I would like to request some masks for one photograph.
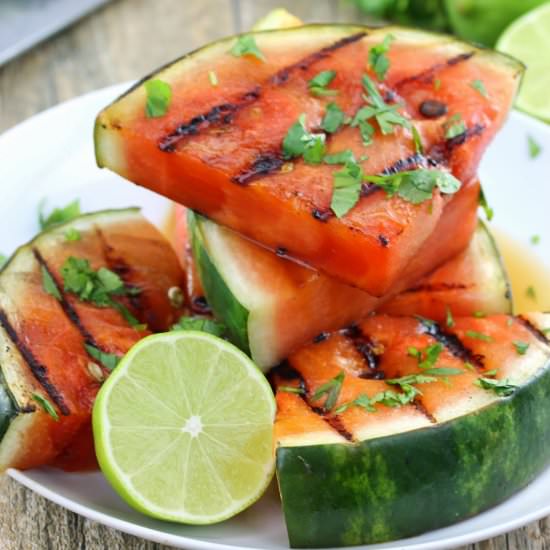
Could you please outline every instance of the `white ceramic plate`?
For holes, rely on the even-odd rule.
[[[0,235],[0,252],[9,253],[19,244],[29,239],[37,230],[37,206],[44,197],[49,206],[64,204],[78,196],[84,210],[133,205],[143,206],[146,216],[160,224],[168,207],[167,201],[95,166],[92,133],[94,117],[101,108],[123,91],[123,87],[114,87],[83,96],[38,115],[0,136],[0,217],[2,224]],[[165,523],[145,517],[127,507],[110,488],[100,473],[69,474],[51,469],[41,469],[27,472],[9,471],[12,477],[47,498],[75,512],[112,527],[143,538],[188,549],[218,549],[241,548],[270,549],[289,548],[281,511],[274,487],[256,505],[236,518],[215,526],[197,527]],[[484,159],[480,173],[495,213],[495,225],[526,245],[531,235],[538,234],[542,237],[536,252],[550,264],[550,128],[519,113],[514,113]],[[414,538],[376,546],[376,548],[439,549],[457,546],[494,536],[550,514],[550,468],[528,487],[501,505],[464,522]],[[543,148],[543,152],[535,161],[528,157],[527,135],[531,135]]]

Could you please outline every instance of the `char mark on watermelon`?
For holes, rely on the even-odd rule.
[[[519,315],[514,318],[521,324],[532,334],[541,342],[547,345],[550,345],[550,340],[545,333],[538,328],[528,319],[521,315]]]
[[[62,394],[50,380],[47,367],[37,360],[32,352],[22,340],[10,322],[5,312],[0,309],[0,324],[25,361],[28,365],[34,377],[58,408],[62,415],[69,416],[71,412],[64,399]]]
[[[102,351],[108,351],[102,349],[93,336],[82,322],[78,313],[68,300],[67,302],[63,288],[57,282],[54,273],[38,250],[33,248],[33,254],[42,269],[46,271],[55,285],[61,297],[59,302],[62,309],[71,323],[76,327],[83,337],[86,344]]]
[[[408,289],[403,292],[408,294],[412,293],[425,292],[433,292],[453,290],[467,290],[469,286],[461,283],[455,282],[451,283],[441,282],[437,282],[433,283],[426,283],[420,284]]]
[[[437,419],[433,416],[435,415],[431,414],[423,403],[421,399],[417,397],[417,398],[412,401],[412,403],[416,410],[423,415],[433,424],[437,424]]]
[[[380,362],[380,357],[384,351],[380,347],[376,345],[368,335],[364,334],[358,325],[353,325],[342,331],[347,338],[351,340],[355,348],[359,353],[365,364],[365,369],[358,377],[365,379],[373,379],[380,380],[384,378],[384,372],[379,370]]]
[[[233,178],[234,182],[240,185],[246,185],[251,182],[264,176],[278,171],[284,163],[284,161],[280,153],[263,153],[254,160],[250,168]]]
[[[438,342],[444,346],[451,354],[465,362],[469,363],[482,372],[484,369],[484,356],[480,354],[475,354],[469,347],[468,348],[456,334],[444,330],[439,323],[431,320],[421,318],[419,319],[422,332],[431,336]]]
[[[278,385],[277,379],[287,382],[293,382],[297,384],[296,389],[299,396],[310,411],[318,416],[335,432],[351,443],[355,441],[353,434],[346,429],[341,420],[337,415],[333,415],[322,407],[313,405],[310,400],[310,396],[311,392],[302,374],[290,364],[290,362],[286,360],[272,369],[270,377],[274,387]]]
[[[207,112],[196,116],[181,125],[173,132],[160,140],[159,147],[163,152],[173,152],[177,144],[186,137],[196,135],[202,130],[210,127],[228,125],[232,123],[235,113],[255,102],[261,95],[263,86],[259,85],[253,89],[240,96],[231,103],[226,103],[215,106]],[[333,52],[348,45],[358,41],[366,36],[367,32],[361,32],[341,39],[309,55],[296,63],[282,69],[269,78],[265,85],[280,86],[285,84],[289,79],[292,73],[298,70],[304,71],[310,68],[314,63],[327,57]],[[238,181],[239,176],[235,176],[236,183],[246,183]],[[246,179],[245,172],[241,177]],[[250,172],[255,171],[252,166]]]
[[[475,51],[460,54],[450,58],[442,63],[438,63],[417,74],[408,76],[395,84],[395,88],[398,89],[407,84],[417,82],[428,83],[432,82],[436,74],[440,71],[458,64],[467,61],[475,55]]]

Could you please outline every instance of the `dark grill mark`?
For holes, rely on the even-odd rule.
[[[325,332],[321,332],[321,333],[314,337],[313,339],[313,343],[316,344],[320,343],[328,339],[329,335],[329,333]]]
[[[276,251],[276,255],[280,257],[286,257],[288,254],[288,250],[284,247],[277,247],[275,253]]]
[[[36,359],[31,351],[19,337],[16,331],[9,321],[5,312],[0,309],[0,324],[8,335],[28,365],[35,378],[39,383],[64,416],[71,415],[70,410],[66,404],[62,395],[50,380],[48,374],[48,370],[46,366],[42,364]]]
[[[432,119],[433,118],[438,118],[446,114],[448,109],[446,104],[442,102],[435,100],[425,100],[420,104],[419,111],[424,117]]]
[[[475,55],[475,51],[461,54],[449,59],[442,63],[438,63],[419,73],[405,78],[394,85],[398,88],[409,83],[414,82],[431,83],[436,73],[448,67],[453,66],[468,60]]]
[[[454,149],[464,144],[474,137],[482,134],[485,129],[482,125],[477,124],[470,128],[469,128],[463,133],[442,143],[433,146],[429,153],[429,157],[431,161],[437,164],[443,164],[447,162]]]
[[[58,290],[63,299],[59,302],[62,309],[67,317],[80,333],[84,339],[85,343],[103,351],[102,347],[98,345],[93,336],[86,328],[83,324],[78,314],[72,305],[67,300],[63,289],[57,283],[56,278],[43,257],[37,249],[33,249],[33,253],[40,266],[44,268],[49,274],[52,279],[55,283]]]
[[[437,323],[433,321],[424,319],[418,319],[422,328],[422,332],[431,336],[445,347],[451,354],[465,362],[470,363],[480,370],[484,369],[484,355],[476,354],[463,343],[455,334],[444,331],[442,327]]]
[[[269,174],[278,171],[285,162],[279,154],[269,153],[259,155],[249,168],[232,178],[232,181],[240,185],[246,185],[251,182]]]
[[[403,292],[408,293],[425,292],[423,291],[432,292],[454,290],[464,290],[470,287],[467,285],[460,283],[450,283],[441,282],[437,283],[428,283],[420,284]]]
[[[282,69],[273,75],[269,80],[272,84],[277,86],[283,84],[289,80],[290,74],[298,69],[304,71],[308,69],[311,65],[320,60],[327,57],[333,52],[352,43],[356,42],[366,36],[367,32],[362,32],[343,38],[328,46],[323,48],[318,51],[313,53],[294,64]]]
[[[333,215],[332,211],[329,209],[325,210],[315,209],[312,212],[312,214],[313,218],[324,223],[328,221]]]
[[[437,422],[436,418],[427,410],[421,399],[417,398],[413,402],[414,407],[430,421],[431,423],[436,424]]]
[[[388,247],[390,241],[389,240],[385,235],[381,234],[379,234],[378,237],[378,239],[380,243],[383,247]]]
[[[529,320],[523,316],[519,315],[514,318],[525,327],[533,336],[546,345],[550,345],[550,339]]]
[[[383,170],[382,175],[392,175],[401,172],[416,169],[419,167],[427,167],[430,163],[430,159],[419,153],[415,153],[415,154],[396,161],[392,164]]]
[[[354,441],[354,437],[344,426],[341,419],[336,415],[332,415],[328,413],[322,408],[311,404],[308,398],[309,390],[305,380],[300,372],[292,366],[289,362],[285,360],[280,364],[272,369],[270,374],[270,378],[277,376],[286,381],[298,381],[298,387],[304,392],[299,394],[302,399],[309,409],[320,417],[334,430],[348,441]]]
[[[359,378],[380,380],[385,378],[384,372],[379,370],[381,351],[370,338],[361,331],[360,326],[353,325],[343,330],[343,334],[352,341],[355,348],[359,353],[365,364],[366,368],[359,376]]]
[[[261,95],[262,87],[259,85],[237,98],[233,102],[216,105],[207,112],[196,116],[180,125],[171,133],[160,140],[158,146],[162,152],[173,152],[177,143],[186,137],[196,135],[201,131],[212,126],[232,124],[235,114],[247,106],[255,102]],[[288,81],[292,73],[297,70],[305,71],[313,64],[319,60],[327,57],[333,52],[359,40],[366,36],[365,31],[344,38],[311,54],[294,64],[280,70],[267,80],[267,84],[278,86]]]

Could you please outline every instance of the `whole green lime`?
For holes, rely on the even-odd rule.
[[[493,46],[504,29],[513,21],[524,13],[544,3],[549,0],[445,0],[445,5],[449,21],[453,31],[461,38],[489,46]]]

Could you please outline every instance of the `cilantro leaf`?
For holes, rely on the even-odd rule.
[[[354,155],[351,149],[347,149],[333,154],[325,155],[323,161],[327,164],[345,164],[347,163],[356,164],[356,160]]]
[[[428,369],[433,367],[438,361],[439,357],[443,350],[443,346],[439,343],[435,343],[426,347],[423,354],[423,360],[419,364],[419,368],[424,369]]]
[[[453,317],[452,312],[449,306],[446,306],[446,326],[450,328],[451,328],[455,326],[455,322]]]
[[[303,156],[305,161],[314,164],[320,163],[323,159],[325,152],[325,134],[314,134],[309,132],[305,127],[306,119],[305,114],[301,114],[297,122],[290,127],[283,141],[283,157],[288,160],[296,157]]]
[[[247,55],[255,57],[261,61],[265,61],[265,57],[261,51],[258,47],[255,39],[253,35],[241,35],[237,40],[230,50],[230,52],[233,56],[238,57],[246,56]]]
[[[423,371],[425,375],[439,376],[443,377],[444,376],[452,376],[462,374],[464,371],[458,368],[444,367],[436,367],[432,368],[428,368]]]
[[[163,116],[166,114],[170,105],[172,97],[172,90],[169,84],[159,79],[153,79],[145,82],[144,85],[146,92],[146,100],[145,113],[148,118],[155,118]]]
[[[477,79],[470,82],[470,86],[477,91],[484,97],[486,98],[488,97],[488,93],[483,81],[479,79]]]
[[[486,342],[493,342],[493,338],[489,335],[476,331],[471,330],[467,330],[465,333],[466,336],[470,338]]]
[[[192,330],[204,332],[220,337],[224,335],[226,331],[225,325],[212,319],[197,317],[181,316],[178,322],[171,327],[170,331],[187,330]]]
[[[81,234],[77,229],[73,228],[68,228],[65,232],[64,234],[66,241],[72,242],[81,240]]]
[[[475,380],[475,384],[480,387],[487,390],[492,391],[497,395],[501,397],[505,397],[509,396],[513,394],[517,388],[517,386],[510,383],[507,379],[499,380],[488,378],[482,377]]]
[[[303,388],[291,386],[279,386],[278,388],[277,386],[277,391],[283,392],[286,393],[292,393],[301,395],[305,394],[305,390]]]
[[[480,187],[480,192],[478,202],[479,200],[479,206],[484,210],[487,220],[490,221],[493,219],[494,213],[493,209],[489,206],[486,196],[484,192],[483,187]]]
[[[445,130],[445,139],[449,140],[454,138],[465,133],[466,131],[466,126],[460,114],[461,113],[456,113],[445,122],[443,126]]]
[[[44,411],[52,417],[55,421],[59,421],[59,418],[58,414],[53,406],[49,401],[49,400],[45,398],[39,394],[33,393],[31,397],[35,401],[39,404]]]
[[[303,154],[303,158],[306,163],[313,164],[318,164],[322,162],[325,155],[326,149],[325,142],[326,138],[325,134],[311,134],[309,139],[305,142],[305,149]]]
[[[60,301],[62,300],[61,294],[52,276],[49,272],[46,267],[42,265],[41,267],[42,285],[44,291]]]
[[[528,141],[528,146],[529,156],[532,160],[538,157],[542,151],[541,147],[538,143],[532,136],[528,135],[527,137]]]
[[[411,130],[416,153],[420,155],[424,155],[424,147],[423,145],[421,136],[416,127],[417,126],[411,125]]]
[[[347,162],[341,170],[333,173],[333,192],[331,202],[331,209],[339,219],[350,211],[356,205],[359,199],[362,185],[363,173],[361,167],[355,163]]]
[[[343,112],[339,106],[336,103],[332,102],[327,105],[325,114],[321,124],[322,129],[329,133],[333,133],[337,131],[343,123],[345,116]]]
[[[402,198],[414,204],[419,204],[431,198],[433,193],[434,188],[438,188],[442,193],[452,194],[458,191],[462,184],[452,174],[438,170],[424,169],[417,170],[401,172],[382,176],[378,175],[365,175],[364,179],[381,187],[385,190],[389,197],[397,194]]]
[[[46,230],[71,220],[77,217],[81,214],[79,200],[77,199],[63,207],[55,208],[47,217],[43,211],[43,201],[39,207],[39,222],[41,230]]]
[[[529,344],[525,342],[521,341],[514,341],[512,342],[516,350],[519,355],[525,355],[527,351],[529,348]]]
[[[345,376],[344,372],[342,371],[335,377],[319,387],[313,395],[311,400],[315,401],[319,400],[322,396],[326,395],[327,396],[323,406],[324,411],[332,411],[338,399]]]
[[[332,70],[325,70],[318,73],[315,77],[308,81],[308,89],[313,95],[322,96],[337,95],[339,91],[327,89],[327,87],[334,79],[336,75],[336,71]]]
[[[208,72],[208,76],[210,84],[215,87],[218,86],[218,78],[216,73],[213,69]]]
[[[88,344],[84,344],[84,346],[89,355],[96,360],[106,368],[111,371],[117,366],[121,359],[121,357],[115,354],[107,353],[99,349],[94,346]]]
[[[370,48],[368,57],[369,61],[369,65],[376,74],[379,80],[383,81],[384,80],[390,65],[390,62],[388,58],[385,54],[389,51],[391,45],[395,38],[393,35],[389,34],[384,37],[383,42]]]

